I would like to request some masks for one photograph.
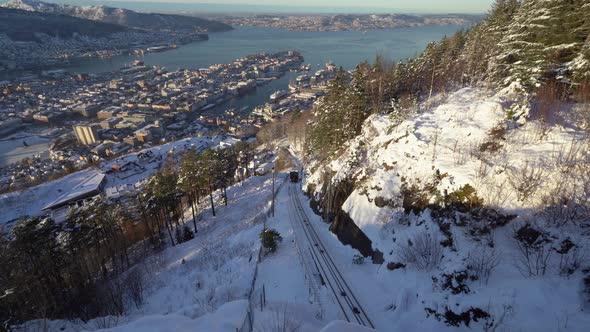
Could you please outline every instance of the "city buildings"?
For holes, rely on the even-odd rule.
[[[74,132],[78,141],[79,142],[84,145],[91,145],[99,141],[98,130],[99,126],[95,125],[78,125],[73,127]]]

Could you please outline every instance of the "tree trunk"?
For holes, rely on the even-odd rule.
[[[212,211],[212,215],[215,216],[215,210],[213,198],[212,192],[213,194],[213,189],[210,183],[209,185],[209,192],[211,207]]]
[[[165,221],[166,226],[170,239],[172,246],[175,246],[175,244],[171,231],[171,226],[169,221],[167,220],[170,218],[166,218],[166,223]]]
[[[197,232],[196,215],[195,200],[191,198],[189,198],[191,201],[192,219],[193,217],[194,231],[196,235],[198,231]]]
[[[185,221],[184,214],[184,205],[182,201],[182,197],[179,201],[180,216],[181,216],[182,223],[184,226]]]

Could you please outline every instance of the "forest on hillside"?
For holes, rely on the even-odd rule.
[[[372,114],[388,113],[401,119],[414,111],[418,103],[427,100],[436,94],[447,93],[466,86],[485,86],[498,90],[512,86],[518,88],[522,95],[522,103],[513,105],[507,116],[515,120],[524,115],[520,110],[525,106],[531,104],[539,117],[546,117],[550,121],[549,107],[555,109],[558,103],[570,101],[585,103],[590,102],[590,6],[585,0],[551,1],[523,0],[499,0],[494,3],[486,19],[469,30],[462,30],[437,42],[431,42],[419,56],[394,63],[380,56],[372,63],[360,63],[352,75],[342,71],[331,84],[329,92],[315,112],[309,132],[307,153],[312,157],[324,158],[336,151],[343,142],[358,135],[365,119]],[[590,124],[590,113],[582,109],[579,114],[575,114],[579,128],[588,128]]]
[[[134,266],[146,255],[155,254],[167,246],[173,246],[192,239],[199,230],[198,215],[208,208],[215,217],[216,201],[228,206],[226,187],[245,180],[254,174],[249,166],[254,156],[253,146],[243,142],[229,148],[216,150],[208,149],[199,154],[194,149],[178,156],[170,155],[163,167],[150,177],[141,195],[125,204],[111,202],[107,199],[99,197],[81,207],[71,210],[64,222],[56,222],[50,218],[32,218],[23,220],[14,226],[8,234],[0,228],[0,285],[5,292],[0,298],[0,320],[5,328],[40,317],[55,319],[80,319],[84,321],[97,317],[112,315],[119,316],[126,312],[127,308],[142,305],[146,276]],[[185,220],[185,213],[190,210],[192,220]]]

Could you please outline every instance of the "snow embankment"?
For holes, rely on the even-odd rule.
[[[362,326],[355,324],[343,321],[334,321],[325,326],[322,330],[321,328],[320,332],[364,332],[375,331],[372,329],[366,328]]]
[[[131,323],[113,328],[104,330],[112,332],[170,332],[207,331],[234,332],[241,327],[248,308],[248,304],[247,300],[239,300],[228,302],[219,307],[216,311],[204,315],[195,319],[193,319],[181,314],[157,315],[152,315],[143,317]]]

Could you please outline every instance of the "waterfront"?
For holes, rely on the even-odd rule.
[[[233,31],[211,34],[211,40],[184,45],[176,49],[163,52],[146,54],[141,60],[147,65],[160,66],[173,70],[180,68],[194,69],[205,68],[217,63],[227,63],[250,54],[262,52],[272,52],[289,49],[298,50],[304,57],[305,63],[311,64],[312,72],[324,67],[325,63],[330,61],[347,69],[353,69],[359,62],[373,60],[378,53],[394,61],[412,56],[424,49],[428,42],[439,39],[444,35],[451,35],[463,26],[426,26],[415,28],[403,28],[388,30],[328,32],[297,32],[280,29],[249,27],[238,27]],[[268,102],[273,92],[287,89],[290,80],[294,79],[298,74],[288,72],[283,76],[240,97],[234,98],[206,112],[210,114],[221,114],[227,109],[245,110],[250,111],[255,107]],[[91,58],[81,59],[62,67],[72,73],[96,73],[114,71],[139,58],[125,55],[106,59]],[[3,143],[0,155],[3,164],[16,161],[21,158],[37,153],[35,149],[22,147],[22,141],[14,140]]]
[[[290,31],[283,29],[251,27],[237,27],[231,31],[210,34],[210,40],[183,45],[176,49],[160,52],[146,54],[142,57],[127,55],[119,55],[108,59],[94,58],[83,58],[74,60],[66,65],[57,68],[65,69],[72,73],[97,73],[114,71],[137,59],[144,61],[146,65],[166,67],[171,70],[179,68],[193,69],[204,68],[217,63],[225,63],[247,55],[262,52],[276,52],[288,49],[299,51],[304,57],[306,63],[312,65],[312,71],[330,61],[347,69],[352,69],[361,61],[373,61],[377,53],[393,61],[410,57],[422,51],[429,42],[440,39],[443,35],[451,35],[465,26],[448,25],[450,26],[431,26],[364,31],[314,32]],[[286,88],[293,75],[287,75],[240,100],[235,100],[228,104],[231,107],[255,106],[266,102],[273,91]],[[16,73],[0,73],[0,80],[16,78]]]
[[[373,61],[377,53],[393,61],[410,57],[422,51],[429,42],[440,39],[443,35],[451,35],[465,26],[426,26],[414,28],[403,28],[367,31],[315,32],[288,31],[283,29],[251,27],[237,27],[232,31],[210,34],[210,40],[185,45],[177,49],[158,53],[149,53],[140,59],[147,65],[162,66],[172,70],[179,68],[195,69],[207,67],[213,64],[229,62],[247,55],[262,52],[276,52],[288,49],[299,51],[303,55],[306,64],[312,64],[312,72],[330,61],[349,70],[362,61]],[[229,108],[255,107],[268,101],[271,93],[277,90],[286,89],[290,80],[296,77],[291,74],[287,75],[239,99],[234,99],[225,105],[222,110]],[[116,70],[139,57],[125,55],[106,59],[81,59],[65,68],[71,72],[80,73],[95,73]]]
[[[191,43],[170,51],[146,54],[142,59],[146,64],[166,67],[172,70],[179,68],[196,69],[206,67],[216,63],[225,63],[247,55],[262,52],[276,52],[289,49],[298,51],[305,57],[305,63],[312,64],[312,68],[330,61],[347,69],[352,69],[361,61],[373,61],[376,55],[380,54],[389,59],[397,61],[414,55],[423,50],[430,41],[438,40],[445,35],[451,35],[464,26],[430,26],[367,31],[313,32],[288,31],[283,29],[248,27],[237,27],[232,31],[217,33],[211,33],[209,41]],[[80,59],[64,68],[72,72],[96,73],[115,70],[137,58],[136,57],[125,55],[106,59]]]

